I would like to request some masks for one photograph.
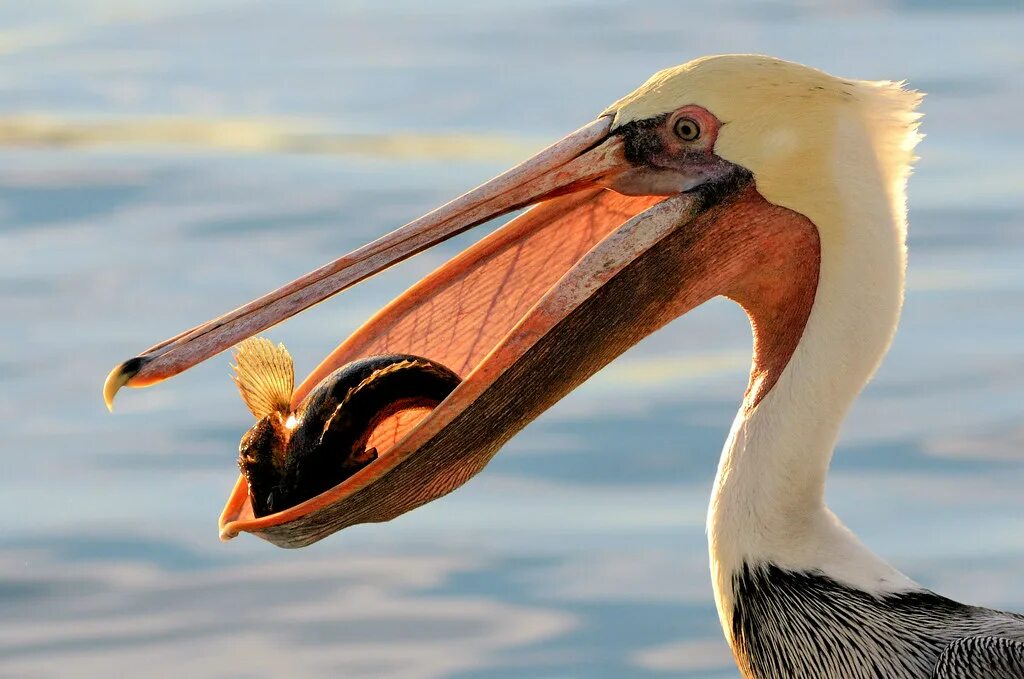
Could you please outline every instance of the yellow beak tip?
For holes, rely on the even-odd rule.
[[[128,378],[121,371],[121,366],[118,366],[108,375],[104,383],[103,390],[103,398],[108,411],[113,412],[113,407],[114,397],[120,388],[126,383]]]
[[[114,398],[119,389],[129,383],[132,378],[138,373],[142,366],[143,362],[141,358],[133,358],[115,367],[108,375],[104,383],[103,390],[103,398],[108,411],[113,412],[113,406]]]

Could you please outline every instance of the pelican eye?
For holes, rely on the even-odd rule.
[[[684,141],[695,141],[700,135],[700,129],[699,125],[694,119],[686,117],[681,117],[675,121],[673,128],[675,135]]]

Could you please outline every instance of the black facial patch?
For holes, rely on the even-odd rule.
[[[729,171],[717,178],[706,182],[696,189],[689,191],[688,193],[697,195],[700,201],[700,210],[706,210],[720,202],[729,196],[740,192],[745,185],[753,181],[753,174],[747,169],[723,160],[718,161],[730,167]]]
[[[623,137],[624,145],[624,154],[627,160],[634,165],[644,165],[649,164],[652,158],[663,151],[663,145],[656,129],[664,124],[669,114],[659,116],[642,120],[633,121],[622,126],[615,132]]]

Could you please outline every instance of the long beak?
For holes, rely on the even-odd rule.
[[[103,395],[108,408],[112,410],[114,397],[121,386],[146,387],[171,377],[401,261],[464,231],[506,213],[561,194],[573,192],[596,183],[622,169],[625,163],[620,138],[607,138],[612,118],[604,116],[583,127],[521,164],[420,218],[328,264],[230,312],[159,343],[113,369],[105,381]]]
[[[370,443],[384,453],[374,462],[328,492],[282,512],[254,519],[243,478],[239,478],[219,522],[222,539],[250,531],[280,546],[303,547],[351,524],[389,520],[456,489],[481,470],[511,436],[624,350],[685,311],[718,294],[714,256],[728,245],[713,230],[730,201],[743,200],[750,175],[743,172],[689,192],[670,196],[625,196],[606,189],[618,174],[630,168],[620,136],[610,133],[610,118],[602,117],[495,179],[382,238],[236,310],[161,343],[113,369],[103,391],[109,405],[119,386],[146,386],[170,377],[427,247],[509,211],[541,203],[456,257],[392,302],[343,343],[295,390],[295,403],[332,370],[363,355],[396,352],[424,355],[451,367],[464,379],[445,401],[431,412],[393,418],[375,432]]]

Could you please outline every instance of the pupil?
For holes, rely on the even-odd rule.
[[[675,131],[676,135],[685,141],[691,141],[695,139],[699,136],[699,127],[693,120],[686,118],[680,118],[675,125]]]

